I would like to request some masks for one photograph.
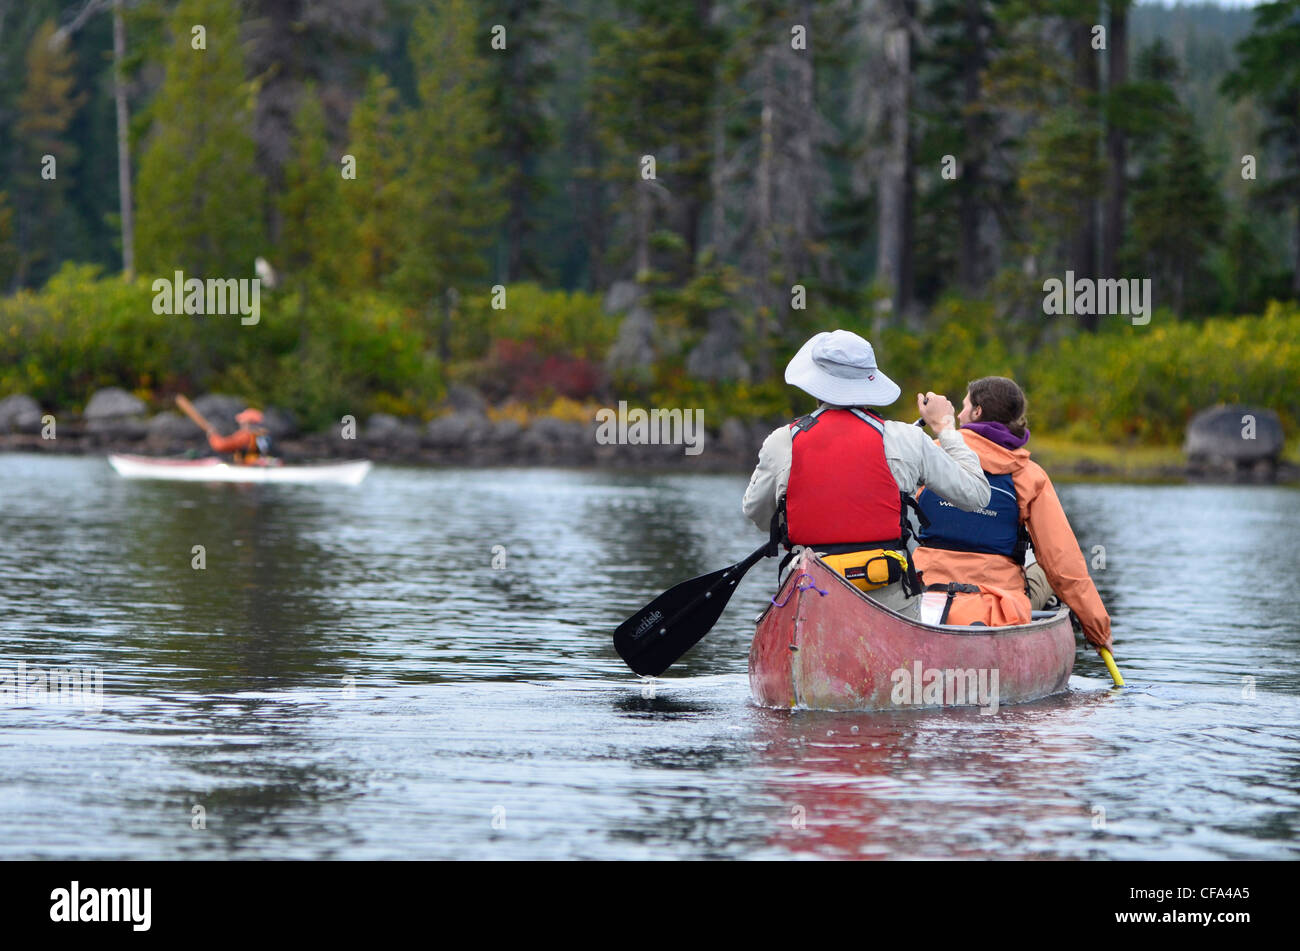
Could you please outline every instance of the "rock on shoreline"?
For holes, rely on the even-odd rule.
[[[452,387],[442,414],[427,423],[378,412],[359,422],[352,438],[345,438],[341,424],[317,433],[301,433],[292,415],[274,407],[264,408],[265,424],[273,436],[275,453],[291,462],[368,458],[376,461],[437,466],[549,466],[612,469],[749,473],[764,439],[781,421],[747,421],[732,417],[706,431],[701,454],[688,456],[683,445],[601,445],[597,440],[598,422],[540,416],[524,424],[512,418],[494,418],[482,396],[468,387]],[[169,410],[148,417],[146,404],[125,390],[111,389],[96,392],[82,415],[55,412],[57,438],[41,438],[43,410],[33,398],[21,394],[0,398],[0,449],[76,454],[126,452],[153,455],[207,454],[207,443],[200,429],[184,415]],[[1275,412],[1250,407],[1222,406],[1200,413],[1189,425],[1185,446],[1187,467],[1164,466],[1137,472],[1086,459],[1050,467],[1054,477],[1271,482],[1300,482],[1300,469],[1280,459],[1284,436]],[[246,405],[239,397],[207,393],[194,401],[197,409],[224,432],[235,430],[234,415]],[[1243,416],[1253,418],[1253,437],[1243,436]]]
[[[358,424],[352,438],[345,438],[341,424],[324,432],[300,433],[292,415],[271,406],[264,410],[265,423],[273,438],[275,453],[289,461],[328,460],[365,457],[378,461],[445,466],[564,466],[636,469],[749,472],[763,440],[776,424],[726,419],[718,430],[706,430],[700,455],[686,455],[684,445],[602,445],[597,442],[597,422],[541,416],[523,424],[511,418],[491,418],[488,406],[477,392],[463,387],[448,393],[447,412],[427,423],[376,412]],[[123,452],[151,455],[207,454],[207,444],[201,429],[186,417],[169,409],[149,417],[146,405],[131,393],[114,388],[94,393],[84,414],[56,413],[56,439],[40,438],[41,407],[29,396],[17,395],[0,400],[0,450],[31,450],[72,454]],[[234,415],[246,406],[240,398],[222,394],[206,394],[193,400],[197,410],[224,433],[236,429]]]
[[[1196,477],[1225,478],[1234,481],[1272,481],[1277,475],[1284,446],[1284,435],[1280,419],[1275,412],[1263,408],[1232,404],[1212,407],[1196,415],[1188,424],[1184,445],[1191,474]]]

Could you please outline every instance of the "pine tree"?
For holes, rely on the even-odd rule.
[[[353,183],[344,181],[337,151],[331,147],[326,134],[324,111],[313,85],[304,88],[295,120],[293,147],[284,171],[284,190],[277,201],[282,225],[277,260],[288,282],[305,290],[340,284],[345,272],[346,245],[352,238],[346,231],[343,189]]]
[[[1157,130],[1155,142],[1145,147],[1140,157],[1144,166],[1132,186],[1133,223],[1132,234],[1133,251],[1144,272],[1151,275],[1156,298],[1168,301],[1177,314],[1183,314],[1190,300],[1208,302],[1204,296],[1208,291],[1207,254],[1222,235],[1225,210],[1209,161],[1189,114],[1179,112],[1164,130]]]
[[[613,248],[613,255],[626,261],[630,257],[634,273],[662,272],[678,283],[687,279],[694,271],[710,189],[710,163],[712,155],[712,111],[718,41],[711,23],[711,4],[685,0],[620,0],[617,18],[596,23],[593,36],[594,56],[590,106],[605,161],[599,173],[609,189],[614,206],[629,223],[632,245]],[[654,160],[654,178],[645,175],[647,156]]]
[[[543,269],[532,242],[540,227],[538,205],[547,192],[540,170],[542,156],[555,140],[554,121],[548,110],[548,96],[556,74],[549,44],[559,11],[554,0],[491,0],[484,14],[482,23],[494,31],[493,40],[504,44],[504,48],[493,45],[489,56],[491,92],[490,108],[502,132],[494,153],[502,172],[502,183],[508,207],[503,224],[504,255],[502,281],[512,281],[542,277]]]
[[[1268,124],[1262,136],[1263,144],[1272,148],[1281,159],[1282,172],[1270,176],[1264,197],[1280,208],[1288,208],[1295,213],[1294,260],[1291,292],[1300,299],[1300,0],[1274,0],[1255,7],[1254,31],[1238,44],[1239,66],[1223,82],[1223,92],[1238,99],[1251,95],[1258,97],[1267,115]]]
[[[931,299],[953,280],[967,291],[978,291],[992,274],[991,255],[980,235],[998,203],[1006,201],[1014,184],[995,161],[1002,133],[982,89],[987,71],[1003,40],[994,15],[995,0],[938,0],[924,11],[923,27],[932,40],[918,51],[919,108],[920,124],[917,158],[921,179],[918,201],[917,282],[921,296]],[[952,156],[954,177],[945,177],[945,156]]]
[[[376,288],[393,272],[399,247],[403,205],[402,178],[405,165],[400,129],[401,117],[397,109],[398,94],[381,71],[371,73],[364,95],[355,106],[350,120],[348,152],[356,161],[355,178],[342,181],[351,256],[342,271],[363,287]]]
[[[1010,256],[998,282],[1012,308],[1026,314],[1040,309],[1043,275],[1058,274],[1069,268],[1081,276],[1096,276],[1097,226],[1097,197],[1102,194],[1105,166],[1101,152],[1102,128],[1095,58],[1100,55],[1089,43],[1091,27],[1097,22],[1096,3],[1089,0],[1004,0],[995,12],[1006,43],[988,68],[988,93],[1005,131],[1001,159],[1013,168],[1017,185],[1014,200],[998,209],[999,216],[1011,238]],[[1097,316],[1088,314],[1079,323],[1087,330],[1097,330]],[[1030,326],[1044,327],[1041,321],[1032,321]]]
[[[65,198],[78,152],[67,133],[71,122],[85,100],[85,93],[75,91],[74,56],[61,37],[57,37],[53,20],[47,20],[35,31],[26,54],[26,84],[17,101],[18,116],[13,126],[17,139],[14,201],[16,216],[17,259],[12,278],[13,287],[35,283],[48,274],[39,266],[58,254],[56,245],[60,220],[66,211]]]
[[[256,78],[252,125],[258,168],[265,185],[269,239],[280,242],[279,198],[285,186],[285,167],[291,159],[297,110],[306,85],[315,83],[325,100],[339,92],[335,86],[347,73],[350,57],[369,51],[382,40],[379,28],[385,18],[386,0],[244,0],[249,15],[244,27],[248,73]]]
[[[393,284],[415,306],[441,309],[448,291],[458,291],[487,273],[486,253],[504,210],[498,173],[487,167],[486,156],[499,139],[499,124],[488,108],[487,61],[488,33],[481,29],[467,0],[434,0],[415,14],[408,52],[416,74],[418,105],[406,114],[403,133],[407,168],[402,179],[403,206],[400,249]]]
[[[1181,314],[1189,307],[1207,307],[1213,304],[1208,259],[1215,243],[1224,235],[1225,208],[1191,114],[1180,102],[1174,88],[1181,79],[1180,64],[1165,41],[1158,39],[1139,50],[1134,63],[1134,77],[1121,88],[1122,102],[1111,103],[1111,121],[1132,139],[1131,165],[1137,171],[1126,184],[1133,219],[1122,252],[1123,272],[1151,278],[1156,297]]]
[[[151,109],[153,124],[140,166],[138,189],[137,255],[139,270],[145,274],[183,270],[187,277],[237,277],[251,274],[255,257],[265,253],[261,182],[256,172],[250,126],[249,90],[244,81],[236,8],[222,0],[181,0],[171,20],[172,41],[164,57],[165,78]],[[206,49],[193,49],[191,28],[199,24],[206,29]]]

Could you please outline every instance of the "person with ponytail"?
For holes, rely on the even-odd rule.
[[[1026,395],[1013,380],[1002,377],[986,377],[970,382],[958,420],[965,444],[976,453],[993,492],[988,506],[973,512],[961,511],[928,487],[918,492],[917,501],[930,522],[920,530],[913,561],[927,591],[947,591],[946,623],[995,625],[1027,622],[1032,609],[1041,609],[1054,593],[1078,616],[1086,638],[1097,648],[1111,648],[1110,618],[1089,575],[1083,555],[1049,477],[1025,447],[1029,439]],[[1025,569],[1025,553],[1030,543],[1037,562]]]

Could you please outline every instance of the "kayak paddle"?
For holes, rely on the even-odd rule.
[[[774,552],[770,541],[742,560],[726,568],[679,583],[656,598],[622,623],[613,634],[614,645],[619,655],[634,672],[643,676],[657,676],[673,664],[713,628],[745,573],[762,558]]]
[[[175,399],[177,406],[197,425],[206,433],[211,434],[216,432],[215,427],[204,418],[184,395],[178,394]]]
[[[1121,687],[1126,686],[1123,679],[1111,653],[1108,648],[1099,648],[1099,652],[1111,675],[1115,686]]]

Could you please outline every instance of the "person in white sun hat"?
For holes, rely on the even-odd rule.
[[[991,491],[978,458],[957,432],[953,405],[945,396],[931,392],[916,395],[919,414],[939,439],[937,445],[919,426],[884,419],[867,408],[890,406],[900,395],[900,387],[879,369],[871,343],[854,332],[839,330],[815,334],[798,352],[786,367],[785,380],[820,401],[815,410],[768,435],[743,499],[743,511],[761,530],[774,530],[787,547],[802,545],[826,554],[828,562],[881,604],[910,617],[919,617],[919,588],[907,557],[907,514],[913,492],[925,484],[957,507],[971,512],[989,505]],[[889,567],[888,580],[870,580],[858,563],[870,559]]]

